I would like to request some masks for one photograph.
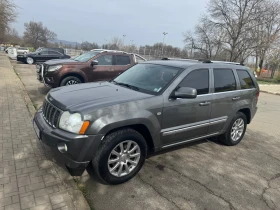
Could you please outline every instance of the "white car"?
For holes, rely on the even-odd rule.
[[[17,50],[17,54],[20,55],[29,53],[29,49],[24,47],[18,47]]]

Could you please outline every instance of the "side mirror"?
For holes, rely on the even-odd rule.
[[[197,90],[195,88],[185,87],[180,87],[178,90],[174,91],[173,95],[170,97],[174,98],[178,98],[189,99],[196,98],[197,96]]]
[[[41,55],[41,53],[37,53],[37,55]]]
[[[93,66],[98,65],[98,61],[97,60],[93,60],[92,62],[91,60],[91,66]]]

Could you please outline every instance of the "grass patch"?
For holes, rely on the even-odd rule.
[[[81,191],[87,202],[88,203],[91,210],[94,210],[93,204],[90,198],[89,193],[85,185],[77,178],[73,178],[73,179],[77,185],[78,189]]]
[[[274,85],[278,83],[271,81],[260,80],[257,80],[258,84],[261,84]]]

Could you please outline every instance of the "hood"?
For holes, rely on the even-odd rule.
[[[103,108],[103,107],[117,104],[122,103],[129,101],[133,101],[151,97],[153,97],[153,95],[146,94],[123,87],[107,82],[103,82],[99,83],[88,83],[68,86],[52,89],[47,96],[49,101],[54,105],[63,110],[68,110],[72,112],[81,112],[94,109]]]
[[[46,61],[45,64],[49,65],[64,64],[76,64],[74,65],[79,64],[85,64],[81,62],[80,62],[70,59],[51,59],[53,60]]]

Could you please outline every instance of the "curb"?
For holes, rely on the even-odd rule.
[[[82,193],[78,188],[72,176],[71,179],[71,180],[64,181],[59,178],[61,181],[63,186],[66,187],[67,191],[67,193],[70,197],[71,198],[75,209],[79,210],[80,209],[90,210],[91,209],[86,199]],[[16,73],[13,66],[10,61],[10,59],[9,58],[10,67],[11,71],[13,71],[15,75],[20,81],[18,84],[19,84],[20,90],[24,99],[25,103],[30,115],[30,117],[32,120],[36,112],[36,110],[27,92],[21,79]],[[60,178],[61,175],[56,166],[51,163],[51,164],[54,168],[54,173],[57,173]],[[73,185],[75,186],[73,190]]]
[[[280,93],[267,91],[260,90],[260,92],[266,93],[274,95],[276,95],[280,96]]]

